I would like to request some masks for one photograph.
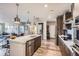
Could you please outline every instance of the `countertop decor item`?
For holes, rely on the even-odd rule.
[[[11,39],[15,39],[17,37],[15,36],[10,36]]]

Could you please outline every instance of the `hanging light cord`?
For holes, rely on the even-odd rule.
[[[28,15],[28,23],[29,21],[29,13],[31,12],[27,11]]]
[[[17,11],[16,17],[14,18],[15,22],[19,22],[18,23],[20,22],[20,18],[18,18],[18,9],[19,5],[20,4],[16,3]]]
[[[29,13],[31,12],[27,11],[28,17],[27,25],[28,24],[30,24],[29,17]]]
[[[18,16],[18,9],[19,5],[20,4],[16,3],[17,9],[17,15],[15,16]]]

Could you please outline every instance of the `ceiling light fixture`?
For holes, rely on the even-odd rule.
[[[14,19],[15,22],[13,23],[20,23],[20,18],[18,16],[18,10],[19,4],[16,4],[17,8],[17,13],[15,18]]]
[[[45,3],[44,7],[48,7],[47,3],[46,5]]]
[[[29,17],[30,11],[27,11],[28,16],[27,25],[30,25],[32,23],[29,21]]]
[[[48,19],[51,19],[51,16],[49,14]]]

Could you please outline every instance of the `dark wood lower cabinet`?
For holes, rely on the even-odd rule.
[[[36,50],[41,46],[41,36],[38,35],[35,35],[34,37],[24,36],[24,37],[21,37],[14,40],[9,40],[9,43],[10,43],[10,56],[32,56]],[[18,40],[21,40],[21,41]],[[28,37],[29,37],[29,38]],[[23,41],[22,40],[23,40]],[[21,42],[22,41],[22,42]]]
[[[72,55],[71,52],[68,48],[62,41],[63,40],[59,39],[59,45],[61,52],[63,56],[71,56]]]
[[[40,36],[38,37],[37,37],[32,40],[27,41],[26,44],[26,56],[30,56],[34,54],[34,53],[41,45],[41,36]]]

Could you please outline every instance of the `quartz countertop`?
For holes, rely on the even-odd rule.
[[[7,39],[12,42],[21,43],[25,44],[26,42],[35,38],[41,35],[34,34],[33,35],[29,35],[18,37],[17,37],[14,39]]]
[[[73,55],[74,53],[72,49],[73,44],[74,44],[72,40],[66,40],[68,41],[64,40],[63,36],[59,35],[59,37],[62,41],[72,53]]]

